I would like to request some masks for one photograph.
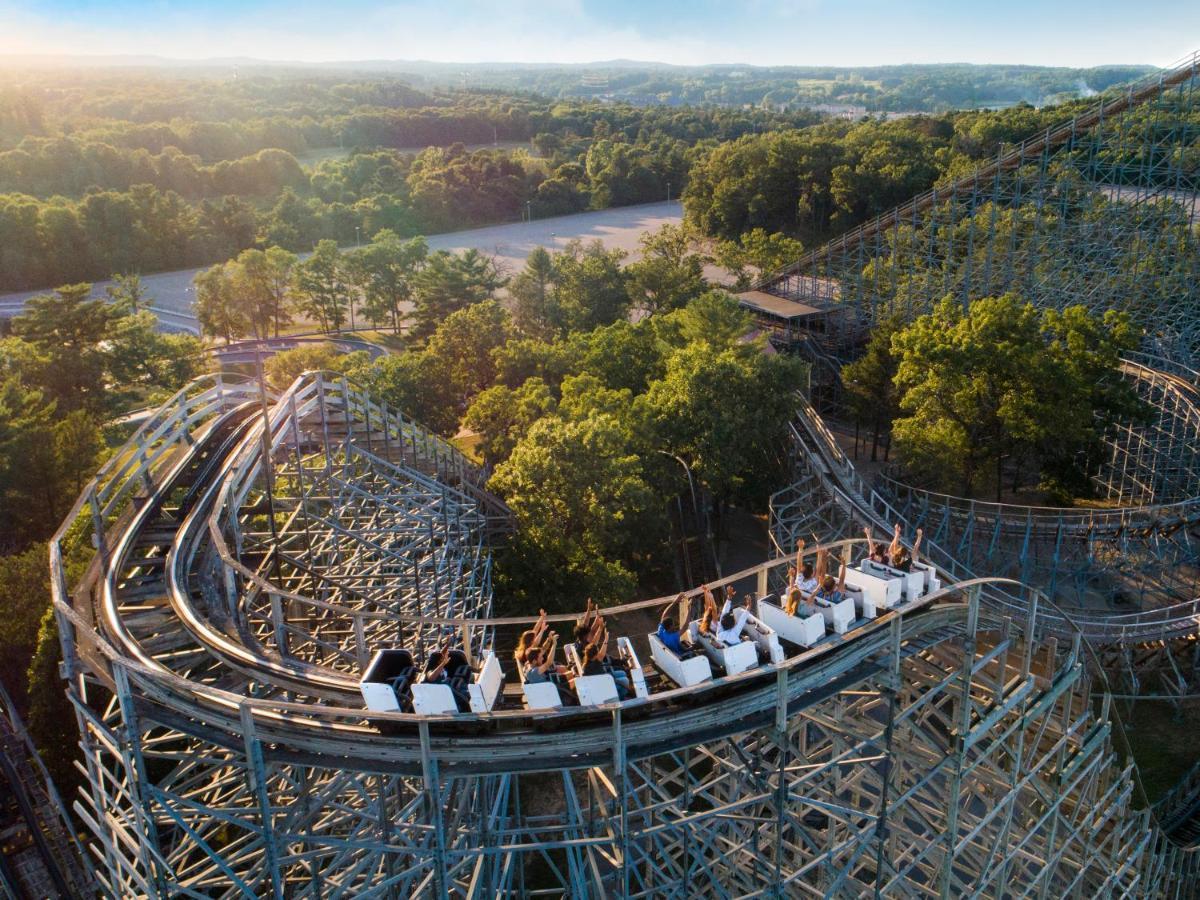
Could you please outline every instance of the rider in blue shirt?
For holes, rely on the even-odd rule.
[[[689,608],[685,595],[681,592],[676,601],[680,607],[680,619],[678,626],[671,614],[675,603],[668,605],[662,613],[656,635],[662,644],[677,655],[683,655],[685,651],[681,639],[681,635],[686,627]]]

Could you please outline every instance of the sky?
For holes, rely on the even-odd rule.
[[[545,0],[324,0],[29,0],[0,0],[0,54],[150,55],[189,59],[235,56],[294,61],[417,59],[453,62],[587,62],[620,58],[681,64],[744,63],[767,65],[868,65],[941,62],[1007,63],[1082,67],[1110,63],[1169,64],[1200,47],[1200,0],[987,0]]]

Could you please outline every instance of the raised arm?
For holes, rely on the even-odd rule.
[[[554,657],[556,652],[558,636],[557,633],[552,633],[548,645],[548,649],[544,656],[543,664],[539,668],[541,672],[545,673],[554,669]]]
[[[912,550],[912,561],[914,565],[919,561],[919,552],[923,536],[923,529],[918,528],[916,532],[916,538]]]
[[[444,671],[448,664],[449,658],[449,652],[451,645],[451,641],[446,641],[440,651],[440,661],[438,665],[426,675],[426,681],[432,681],[441,675]]]
[[[817,555],[814,573],[814,578],[819,586],[828,570],[828,550],[824,549],[817,550]]]
[[[837,587],[837,591],[844,592],[847,573],[847,566],[844,560],[841,563]]]
[[[597,616],[592,622],[585,640],[581,641],[581,646],[578,648],[581,655],[586,648],[595,644],[599,641],[604,630],[604,623],[602,618]]]
[[[872,532],[870,526],[864,526],[863,531],[865,538],[867,542],[868,556],[872,557],[875,555],[877,547],[876,542],[874,541]]]
[[[600,626],[590,646],[596,647],[603,651],[607,647],[609,636],[606,622],[602,619],[598,620]]]
[[[807,542],[802,538],[797,539],[797,548],[796,552],[795,565],[797,572],[802,571],[802,562],[803,552]]]
[[[539,609],[539,617],[533,628],[534,634],[532,642],[534,644],[539,646],[548,628],[547,614],[544,609]]]
[[[895,556],[901,547],[901,526],[899,522],[894,525],[893,538],[888,550],[889,559]]]
[[[679,617],[679,628],[680,634],[684,632],[690,616],[690,602],[684,593],[681,593],[678,598],[680,610]]]

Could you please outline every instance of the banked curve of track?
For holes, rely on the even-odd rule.
[[[821,461],[816,473],[826,492],[852,516],[888,533],[895,522],[903,522],[912,533],[916,526],[877,489],[867,484],[814,407],[804,398],[798,396],[796,422],[791,432],[800,452]],[[1068,612],[1050,604],[1038,621],[1046,632],[1068,637],[1079,631],[1085,639],[1097,645],[1129,645],[1190,635],[1200,627],[1200,597],[1138,612],[1095,615],[1073,610]],[[1195,480],[1195,494],[1169,503],[1131,505],[1112,510],[1080,513],[1081,527],[1112,531],[1123,528],[1155,528],[1160,523],[1194,523],[1200,519],[1200,479]],[[952,554],[927,538],[923,555],[954,579],[965,581],[980,577]],[[1025,600],[993,584],[984,594],[996,609],[1018,617],[1025,614]],[[1178,376],[1138,363],[1126,363],[1136,370],[1168,377],[1195,396],[1198,389]],[[1038,519],[1033,510],[1045,509],[1047,521],[1058,522],[1062,511],[1051,508],[1021,507],[1014,520]],[[963,500],[957,504],[965,510],[970,502]],[[1200,430],[1200,406],[1195,411]]]
[[[419,772],[423,741],[447,768],[479,773],[521,770],[543,764],[548,754],[584,766],[612,755],[614,727],[620,727],[627,752],[651,754],[738,732],[863,679],[878,667],[871,659],[903,645],[907,652],[963,634],[968,624],[967,595],[1000,580],[984,579],[951,585],[856,629],[853,633],[791,657],[778,667],[766,666],[704,685],[657,692],[646,699],[595,707],[572,707],[552,712],[505,708],[486,714],[428,716],[400,713],[366,713],[361,706],[356,679],[344,673],[279,656],[214,625],[197,607],[187,587],[191,564],[208,533],[207,518],[234,461],[261,439],[251,405],[243,403],[218,418],[166,472],[114,539],[103,577],[102,627],[111,652],[137,687],[139,702],[155,706],[155,716],[233,747],[240,739],[243,715],[252,715],[258,733],[285,753],[307,758],[338,756],[344,766]],[[205,458],[197,501],[174,534],[166,557],[171,611],[196,644],[244,683],[279,687],[293,700],[256,699],[228,687],[194,681],[173,670],[126,627],[118,601],[116,579],[147,523],[198,454]],[[781,557],[723,579],[721,585],[786,566],[789,560]],[[607,616],[672,601],[664,596],[605,610]],[[490,619],[472,624],[511,623],[514,619]],[[830,544],[832,551],[858,541]]]

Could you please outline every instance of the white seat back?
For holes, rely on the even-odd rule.
[[[489,712],[493,708],[503,686],[504,676],[501,666],[493,651],[486,651],[482,667],[472,682],[468,686],[469,699],[471,711],[477,713]]]
[[[395,693],[391,685],[385,683],[360,681],[360,689],[367,709],[374,711],[400,711],[400,706]]]
[[[708,657],[723,668],[727,676],[733,676],[756,666],[758,661],[756,644],[750,641],[743,641],[732,647],[718,646],[705,635],[700,634],[699,638]]]
[[[906,573],[901,570],[867,559],[860,564],[861,571],[890,581],[898,581],[903,599],[908,600],[913,600],[918,598],[924,590],[925,576],[923,572],[913,571]]]
[[[851,587],[848,582],[847,589],[848,596],[852,601],[857,612],[857,617],[863,619],[872,619],[876,617],[878,608],[872,597],[871,593]]]
[[[838,634],[844,634],[852,625],[856,617],[856,605],[855,593],[848,591],[845,599],[836,604],[826,607],[818,607],[818,611],[831,632]],[[865,603],[863,618],[875,618],[875,610],[873,606]]]
[[[777,665],[784,660],[784,652],[779,640],[779,635],[775,630],[760,619],[755,617],[747,620],[744,630],[750,635],[757,646],[766,656],[771,664]]]
[[[662,643],[656,634],[649,634],[648,640],[654,662],[659,669],[681,687],[687,687],[711,680],[712,673],[709,661],[705,656],[697,655],[685,659],[680,657]]]
[[[924,563],[913,563],[913,570],[923,572],[925,581],[924,585],[925,589],[925,593],[932,593],[941,589],[942,585],[941,581],[934,567]]]
[[[411,686],[411,692],[414,712],[418,714],[427,715],[458,713],[458,707],[450,686],[445,684],[434,684],[418,683]]]
[[[755,667],[759,664],[756,643],[744,641],[732,647],[723,648],[724,666],[727,675],[731,676]]]
[[[901,602],[904,584],[898,579],[885,578],[874,572],[860,569],[848,569],[846,580],[847,587],[860,591],[875,608],[882,609],[890,608]],[[869,561],[864,561],[865,566]]]
[[[562,702],[556,685],[552,681],[537,683],[522,683],[525,704],[528,709],[552,709],[561,708]]]
[[[604,704],[618,701],[618,693],[615,682],[612,676],[608,674],[587,676],[577,676],[574,681],[575,690],[581,706],[588,706]]]
[[[628,637],[618,637],[617,642],[618,653],[628,669],[635,697],[646,698],[649,694],[643,669],[631,642]]]
[[[400,711],[401,707],[391,681],[406,668],[412,665],[412,656],[400,647],[377,650],[358,683],[367,709],[374,711]]]
[[[826,623],[824,618],[820,613],[805,617],[788,615],[783,609],[769,598],[760,598],[757,604],[758,618],[772,629],[782,638],[803,647],[809,647],[817,643],[824,637]]]
[[[577,643],[569,643],[564,646],[564,654],[573,672],[577,675],[581,674],[583,670],[583,665],[579,653]]]

